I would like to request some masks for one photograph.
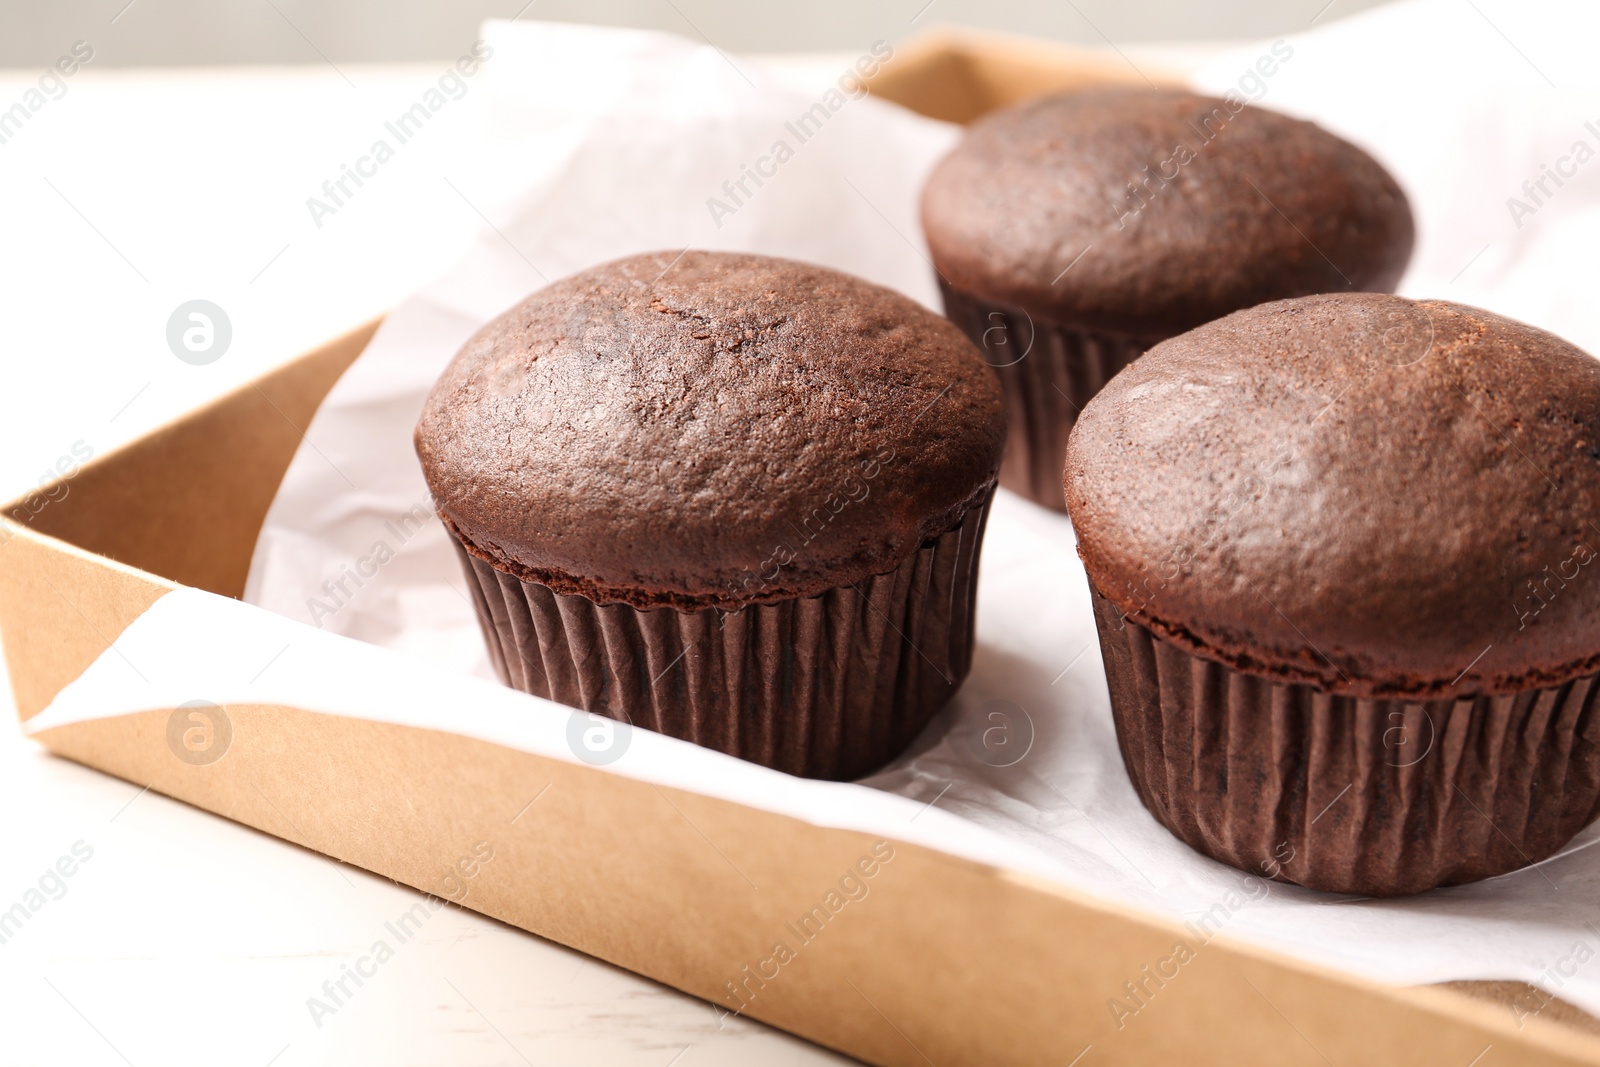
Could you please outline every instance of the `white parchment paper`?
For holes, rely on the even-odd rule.
[[[484,147],[453,182],[490,224],[466,261],[397,308],[318,414],[273,506],[250,574],[249,601],[324,632],[263,633],[251,669],[282,644],[318,650],[244,687],[239,672],[208,668],[209,699],[222,703],[280,684],[304,707],[488,733],[501,742],[561,755],[565,711],[460,674],[491,676],[459,568],[428,505],[409,439],[426,389],[473,329],[547,281],[625,253],[691,247],[761,251],[839,267],[938,306],[914,211],[921,180],[958,132],[870,99],[809,97],[777,87],[752,65],[665,35],[553,25],[491,24]],[[1084,578],[1067,521],[1001,492],[982,557],[976,662],[964,688],[906,758],[859,786],[803,782],[659,737],[635,742],[615,771],[684,784],[823,823],[869,829],[1027,870],[1194,924],[1200,939],[1221,932],[1390,982],[1509,977],[1537,983],[1600,1013],[1600,933],[1600,853],[1594,828],[1535,869],[1391,902],[1335,897],[1256,879],[1196,855],[1154,822],[1135,797],[1116,748]],[[1535,17],[1508,4],[1413,0],[1225,57],[1196,80],[1316,120],[1370,149],[1402,179],[1420,218],[1420,246],[1403,292],[1487,305],[1600,349],[1600,310],[1589,297],[1600,221],[1600,161],[1574,163],[1577,141],[1600,151],[1600,79],[1581,51],[1597,39],[1596,13],[1575,3],[1545,5]],[[108,658],[67,691],[34,727],[163,696]],[[256,632],[288,624],[188,592],[168,597],[120,643],[142,641],[141,666],[160,658],[165,629],[248,612]],[[351,648],[330,633],[401,652],[382,690],[332,683]],[[1007,767],[977,740],[999,711],[1025,755]],[[193,638],[170,687],[193,697]],[[1559,164],[1564,183],[1523,188]],[[820,102],[827,118],[796,127]]]

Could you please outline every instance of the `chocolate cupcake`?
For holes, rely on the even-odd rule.
[[[1415,232],[1407,200],[1391,176],[1365,152],[1315,126],[1252,105],[1167,89],[1110,88],[1042,97],[990,114],[973,125],[957,148],[935,167],[923,193],[922,220],[948,315],[979,345],[1001,376],[1011,426],[1000,484],[1047,507],[1061,510],[1060,476],[1068,433],[1081,408],[1110,378],[1154,343],[1237,310],[1275,299],[1337,291],[1392,291],[1408,262]]]
[[[454,359],[426,401],[415,444],[440,516],[459,546],[496,670],[516,688],[800,775],[841,779],[864,775],[898,754],[954,692],[970,664],[977,557],[1004,439],[1003,413],[995,377],[955,326],[894,292],[827,269],[763,256],[689,252],[635,256],[587,270],[543,289],[481,330]]]
[[[1325,890],[1387,896],[1491,877],[1550,857],[1600,812],[1600,724],[1595,715],[1600,653],[1600,362],[1550,334],[1475,308],[1368,293],[1284,300],[1237,313],[1155,346],[1085,406],[1066,453],[1065,494],[1091,590],[1121,751],[1138,794],[1157,819],[1194,848],[1239,868]]]

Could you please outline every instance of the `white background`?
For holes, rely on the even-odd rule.
[[[656,29],[699,39],[735,52],[848,51],[856,55],[875,39],[899,40],[907,24],[955,23],[1098,45],[1105,42],[1254,39],[1292,33],[1381,4],[1384,0],[879,0],[807,0],[801,4],[785,0],[50,0],[0,0],[0,67],[37,66],[54,57],[53,47],[93,32],[103,36],[106,64],[143,65],[261,63],[317,63],[323,56],[338,64],[443,59],[473,39],[482,19],[513,17]]]

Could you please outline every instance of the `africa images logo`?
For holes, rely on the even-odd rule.
[[[168,718],[166,734],[169,750],[180,760],[193,766],[206,766],[221,760],[231,746],[233,735],[231,721],[224,708],[205,700],[190,700],[174,709]]]

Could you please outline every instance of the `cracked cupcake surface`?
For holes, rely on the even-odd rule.
[[[1430,698],[1473,691],[1510,692],[1600,670],[1600,569],[1590,568],[1600,531],[1600,361],[1546,332],[1477,308],[1374,294],[1343,294],[1278,302],[1243,311],[1163,343],[1130,368],[1085,411],[1072,438],[1063,485],[1086,566],[1101,592],[1126,612],[1192,651],[1252,671],[1352,695]]]
[[[511,572],[604,602],[701,608],[810,595],[892,569],[927,540],[956,525],[993,479],[1004,431],[997,381],[958,329],[904,296],[838,272],[772,257],[691,251],[634,256],[585,271],[543,289],[483,329],[465,346],[429,396],[416,436],[418,453],[441,515],[477,552]]]
[[[435,504],[463,559],[495,668],[514,687],[798,774],[834,778],[863,775],[899,753],[958,686],[970,666],[977,555],[1006,432],[997,379],[959,329],[902,295],[836,271],[768,256],[690,251],[638,255],[586,270],[542,289],[479,331],[458,353],[426,400],[414,441]]]

